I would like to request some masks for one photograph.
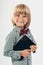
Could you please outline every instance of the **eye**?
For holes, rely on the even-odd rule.
[[[17,14],[16,16],[18,17],[21,16]]]
[[[26,17],[26,15],[23,15],[23,17]]]

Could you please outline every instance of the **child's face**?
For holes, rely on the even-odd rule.
[[[24,26],[28,21],[28,17],[24,14],[16,14],[14,17],[14,21],[17,26],[20,27],[24,27]]]

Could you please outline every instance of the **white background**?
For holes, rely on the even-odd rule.
[[[0,0],[0,65],[12,65],[11,58],[3,56],[3,51],[5,43],[5,39],[7,35],[12,29],[13,28],[12,25],[11,20],[14,7],[16,4],[23,3],[27,4],[30,8],[31,12],[31,18],[32,16],[31,21],[31,23],[30,28],[33,35],[37,43],[38,48],[37,49],[36,53],[34,55],[32,52],[32,65],[43,65],[43,0]]]

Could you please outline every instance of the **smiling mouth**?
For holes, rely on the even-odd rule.
[[[20,23],[25,23],[21,21],[20,21]]]

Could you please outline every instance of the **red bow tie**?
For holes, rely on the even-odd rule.
[[[23,28],[21,31],[20,29],[20,35],[27,34],[27,32],[30,30],[28,29],[24,30]]]

